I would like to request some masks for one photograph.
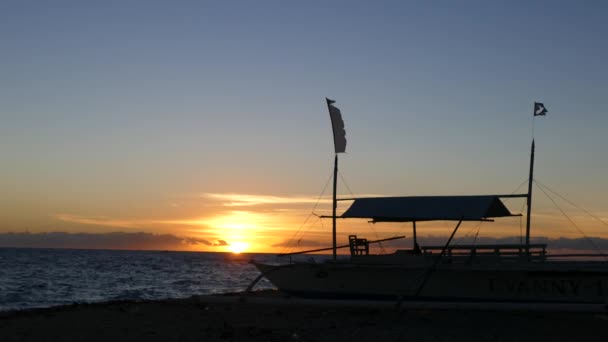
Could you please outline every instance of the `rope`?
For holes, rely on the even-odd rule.
[[[354,197],[354,193],[353,193],[348,185],[348,184],[344,178],[341,172],[340,171],[339,169],[338,172],[338,173],[343,183],[351,195],[352,196]]]
[[[370,229],[371,229],[374,234],[376,238],[376,240],[381,240],[377,232],[374,228],[372,223],[368,221],[368,225]],[[387,254],[382,243],[383,242],[378,242],[379,247],[380,245],[381,253],[383,254]]]
[[[590,212],[581,207],[576,205],[576,204],[569,200],[565,198],[556,192],[552,190],[547,186],[536,180],[534,180],[538,185],[543,187],[550,192],[574,207],[585,213],[596,220],[605,225],[608,226],[608,223],[590,213]]]
[[[480,226],[483,221],[479,221],[479,223],[478,223],[471,228],[467,233],[463,235],[462,239],[464,239],[468,237],[474,230]],[[459,245],[456,243],[454,243],[454,245]]]
[[[312,212],[306,218],[304,222],[296,231],[288,241],[287,245],[285,246],[284,247],[280,253],[281,254],[287,253],[289,251],[293,248],[297,246],[299,246],[299,244],[302,238],[300,236],[300,238],[296,240],[297,235],[299,234],[310,218],[310,217],[315,216]]]
[[[282,254],[286,252],[288,248],[293,248],[292,243],[297,235],[307,223],[311,216],[315,215],[314,212],[318,206],[319,203],[333,175],[333,171],[330,175],[317,199],[317,200],[312,209],[310,214],[307,216],[305,220],[288,241],[287,245],[285,246],[281,252]]]
[[[528,179],[525,179],[515,190],[510,193],[510,195],[512,195],[518,192],[521,187],[528,182]],[[510,198],[506,198],[503,200],[501,201],[506,202],[513,198],[508,197]]]
[[[477,229],[476,233],[473,240],[472,244],[475,245],[478,236],[480,231],[481,225],[484,221],[480,221],[477,225],[473,226],[463,237],[463,239],[467,237],[476,229]],[[510,194],[514,194],[518,192],[522,186],[528,182],[528,179],[526,179],[520,183]],[[520,217],[520,242],[521,240],[522,233],[521,220],[521,215]],[[506,198],[502,202],[506,202],[512,198]],[[520,210],[520,212],[523,211],[524,204]],[[455,243],[455,245],[459,245],[457,244]]]
[[[350,188],[348,184],[340,171],[338,169],[338,173],[343,184],[346,188],[352,197],[356,197],[355,196],[353,192]],[[374,234],[377,240],[381,240],[381,239],[374,227],[373,224],[368,221],[368,225],[370,229]],[[381,253],[386,254],[388,254],[387,253],[381,241],[377,244],[380,246]]]
[[[355,196],[353,192],[348,185],[348,184],[340,171],[338,169],[338,173],[343,184],[346,188],[352,197],[356,197]],[[377,232],[373,226],[369,221],[368,225],[375,236],[377,240],[381,240],[380,237]],[[378,242],[379,245],[382,253],[386,254],[386,251],[383,246],[381,242]]]
[[[478,224],[478,228],[473,241],[472,245],[475,245],[479,234],[480,233],[481,225],[484,222],[482,221]]]
[[[549,196],[549,195],[542,187],[537,184],[537,188],[541,190],[551,201],[555,206],[566,218],[578,231],[590,244],[595,250],[607,260],[608,260],[608,257],[607,257],[603,254],[601,249],[598,248],[595,244],[576,224],[562,209],[554,200],[553,198]]]

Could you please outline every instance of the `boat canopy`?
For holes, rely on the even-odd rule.
[[[497,195],[480,195],[478,196],[426,196],[404,197],[385,197],[355,198],[351,206],[339,217],[344,218],[371,218],[375,222],[403,222],[436,220],[475,221],[487,220],[498,217],[519,216],[511,214],[499,197],[512,197]]]

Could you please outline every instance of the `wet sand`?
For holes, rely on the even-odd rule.
[[[524,307],[495,310],[486,307],[425,305],[404,305],[398,308],[393,303],[287,300],[276,293],[260,293],[241,301],[236,295],[197,296],[186,299],[155,301],[120,301],[90,304],[76,304],[67,306],[0,313],[0,341],[252,341],[484,341],[577,341],[583,339],[608,341],[608,316],[606,311],[569,309],[569,312],[539,309],[530,311]]]

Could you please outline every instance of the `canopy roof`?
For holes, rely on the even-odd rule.
[[[427,196],[405,197],[386,197],[356,198],[350,208],[342,214],[341,218],[370,218],[377,222],[404,222],[438,220],[453,220],[458,221],[463,220],[468,221],[472,220],[476,221],[499,217],[516,216],[511,213],[502,202],[499,195],[481,195],[479,196]]]

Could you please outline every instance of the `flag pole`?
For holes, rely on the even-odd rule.
[[[340,110],[336,107],[332,105],[336,101],[326,98],[326,101],[332,124],[332,128],[334,139],[335,158],[334,159],[333,199],[332,204],[332,240],[333,260],[337,260],[337,244],[336,221],[337,199],[337,187],[338,165],[338,153],[344,153],[346,146],[346,134],[344,128],[344,122],[342,118]]]
[[[532,141],[531,146],[530,162],[529,169],[529,177],[528,188],[527,203],[526,226],[526,232],[525,247],[526,257],[530,260],[530,235],[531,215],[532,195],[533,173],[534,160],[535,144],[534,138],[535,128],[535,117],[536,119],[535,108],[533,114],[531,134]]]
[[[532,140],[534,140],[535,126],[535,119],[536,115],[533,115],[532,126],[531,132]]]
[[[334,162],[333,192],[332,213],[332,238],[333,256],[333,260],[337,260],[337,246],[336,225],[336,221],[337,199],[337,184],[338,162],[338,155],[336,152]]]
[[[532,195],[533,172],[534,168],[534,162],[535,144],[534,139],[532,139],[530,160],[529,177],[528,187],[527,202],[526,228],[526,242],[525,246],[526,256],[530,259],[530,233],[531,217]]]
[[[548,112],[545,107],[543,103],[534,102],[533,110],[532,133],[532,140],[530,157],[529,176],[528,186],[527,203],[526,232],[526,236],[525,249],[528,260],[530,260],[530,234],[531,218],[532,196],[532,185],[534,181],[533,172],[534,174],[534,157],[535,151],[534,128],[535,118],[538,114],[544,116]]]

